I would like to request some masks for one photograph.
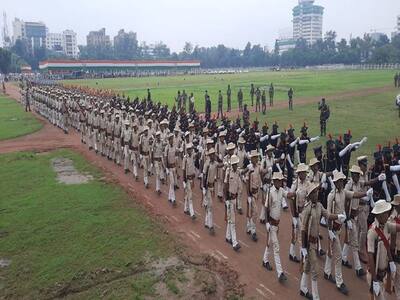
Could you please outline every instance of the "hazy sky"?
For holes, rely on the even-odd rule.
[[[7,13],[10,34],[12,34],[12,26],[11,22],[16,16],[26,21],[42,20],[46,24],[50,32],[60,32],[65,29],[72,29],[78,33],[78,44],[86,44],[86,34],[91,30],[95,30],[105,27],[106,33],[113,37],[120,28],[137,32],[138,40],[150,43],[157,41],[163,41],[174,51],[182,50],[185,40],[203,46],[215,45],[222,43],[231,47],[243,48],[247,42],[266,45],[271,49],[281,29],[290,28],[292,24],[292,8],[299,2],[295,0],[141,0],[115,0],[111,1],[101,0],[66,0],[62,1],[54,0],[1,0],[2,4],[0,8]],[[316,4],[325,6],[323,32],[334,29],[338,34],[339,38],[343,37],[348,39],[350,35],[357,36],[374,29],[378,31],[388,33],[392,32],[396,24],[396,16],[400,14],[400,0],[316,0]]]

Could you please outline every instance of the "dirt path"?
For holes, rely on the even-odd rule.
[[[29,150],[40,151],[46,151],[59,148],[71,148],[79,153],[105,173],[109,180],[122,186],[132,197],[136,201],[140,203],[157,218],[164,221],[167,230],[178,236],[195,253],[202,253],[211,255],[218,260],[230,264],[239,274],[239,281],[245,285],[245,298],[266,299],[300,299],[299,292],[299,265],[288,261],[288,254],[290,239],[291,218],[289,212],[283,212],[279,233],[281,258],[283,267],[288,277],[287,284],[281,285],[277,280],[275,272],[268,272],[261,266],[263,253],[266,243],[265,227],[257,223],[257,229],[259,241],[255,244],[245,232],[245,215],[237,215],[236,224],[238,239],[243,248],[237,254],[225,241],[224,205],[215,200],[214,217],[216,229],[216,236],[211,236],[204,228],[204,212],[201,206],[201,193],[197,182],[194,191],[194,206],[198,218],[194,222],[183,213],[183,195],[182,188],[177,191],[178,206],[172,209],[167,200],[168,190],[166,185],[162,185],[162,193],[159,197],[154,190],[154,176],[150,178],[150,189],[145,189],[141,177],[139,182],[135,182],[131,174],[124,174],[122,168],[88,150],[86,146],[81,144],[79,134],[73,130],[68,136],[38,116],[41,121],[45,122],[43,129],[36,133],[15,139],[0,142],[0,153]],[[354,299],[362,299],[369,296],[365,279],[357,279],[353,271],[343,268],[344,279],[350,291],[349,298]],[[336,287],[322,279],[324,260],[319,259],[319,288],[321,299],[335,300],[348,298],[336,291]],[[8,85],[8,90],[11,96],[18,99],[18,90],[14,87]],[[387,88],[375,89],[369,91],[376,93],[387,90]],[[326,235],[322,243],[326,250]],[[343,99],[343,95],[336,99]]]

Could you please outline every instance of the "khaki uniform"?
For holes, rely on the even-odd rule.
[[[93,143],[95,151],[97,152],[99,148],[99,135],[100,119],[100,115],[94,115],[93,120]]]
[[[224,184],[226,185],[228,194],[225,203],[226,214],[227,218],[226,239],[232,241],[232,246],[234,247],[238,244],[236,236],[235,217],[235,208],[236,200],[239,194],[241,181],[239,172],[238,168],[235,172],[232,168],[228,168],[225,175]]]
[[[185,177],[186,183],[185,187],[184,208],[184,212],[186,213],[188,212],[192,218],[194,215],[193,202],[192,189],[194,186],[195,174],[194,157],[194,153],[190,154],[192,155],[187,154],[184,156],[183,163],[183,172]]]
[[[210,160],[206,160],[206,161],[203,167],[203,176],[206,180],[206,185],[207,189],[206,191],[206,195],[204,198],[203,204],[206,210],[205,221],[205,226],[208,228],[213,228],[213,216],[212,212],[213,202],[213,197],[215,193],[214,189],[218,171],[218,163],[215,161],[211,162]]]
[[[362,199],[360,199],[359,204],[359,209],[357,221],[357,225],[359,233],[358,232],[359,250],[363,257],[367,258],[366,246],[365,248],[368,229],[368,216],[370,212],[370,207],[369,202]],[[369,181],[369,173],[365,173],[367,174],[361,175],[359,180],[362,187],[362,192],[366,192],[368,188],[369,187],[364,184]]]
[[[400,234],[396,232],[397,233],[391,235],[391,241],[390,239],[391,244],[395,242],[394,252],[394,256],[393,258],[396,264],[396,274],[393,282],[395,291],[396,299],[400,299]],[[388,220],[388,222],[390,222],[396,224],[400,224],[400,216],[394,208]]]
[[[218,169],[217,178],[217,195],[219,198],[223,198],[223,188],[224,174],[224,170],[221,165],[221,168]],[[216,145],[216,154],[220,160],[223,160],[226,154],[226,149],[227,145],[225,141],[222,144],[219,140]]]
[[[254,170],[249,172],[248,177],[248,191],[249,193],[248,198],[246,230],[247,233],[251,233],[252,235],[256,234],[256,229],[255,220],[257,209],[257,203],[259,199],[260,195],[260,189],[262,185],[261,178],[261,171],[260,164],[255,165],[257,166],[253,166]]]
[[[99,118],[99,151],[104,157],[105,153],[105,151],[106,145],[105,147],[106,141],[106,129],[107,121],[105,117],[104,116]]]
[[[386,276],[391,276],[387,272],[389,260],[387,251],[381,238],[380,238],[375,230],[376,227],[380,228],[386,238],[390,243],[391,234],[396,234],[396,224],[388,222],[384,225],[382,227],[376,219],[371,225],[368,231],[367,236],[367,252],[373,254],[375,258],[375,271],[377,275],[378,282],[380,283],[380,294],[374,299],[382,300],[386,299],[385,291],[384,280]],[[367,282],[372,283],[370,273],[368,273]]]
[[[160,187],[161,175],[163,168],[163,146],[164,146],[161,140],[159,141],[155,140],[152,146],[152,154],[155,171],[156,177],[156,192],[160,192]]]
[[[114,152],[113,157],[118,165],[120,165],[121,155],[121,130],[122,132],[121,122],[115,122],[114,125]]]
[[[142,134],[140,137],[139,146],[140,144],[140,152],[142,156],[143,164],[144,183],[147,188],[148,185],[148,176],[150,163],[149,162],[150,141],[150,136],[148,135]]]
[[[267,231],[270,225],[268,238],[267,245],[265,249],[263,259],[264,263],[267,263],[269,260],[269,249],[272,245],[273,251],[275,264],[278,278],[283,271],[281,263],[279,251],[280,251],[279,241],[277,236],[279,229],[279,225],[281,213],[282,201],[285,196],[286,199],[288,192],[281,188],[277,189],[273,185],[268,192],[266,197],[265,204],[266,207],[269,212],[269,217],[267,217],[269,223],[267,223]]]
[[[359,238],[358,221],[359,205],[360,199],[354,199],[354,198],[350,200],[350,204],[348,210],[347,208],[346,215],[351,219],[346,222],[346,226],[348,241],[344,243],[342,253],[342,261],[347,262],[348,260],[349,248],[351,248],[353,257],[354,265],[356,271],[362,269],[361,263],[359,257],[359,243],[358,236]],[[345,190],[356,192],[362,192],[362,185],[360,182],[356,183],[350,178],[345,187]]]
[[[165,149],[164,157],[165,157],[166,166],[168,170],[169,184],[169,189],[168,200],[172,202],[175,202],[176,198],[175,197],[175,187],[177,184],[177,176],[176,171],[177,157],[176,159],[177,154],[177,150],[175,144],[176,143],[172,143],[172,146],[168,143]],[[175,137],[174,140],[175,142]]]
[[[247,198],[247,189],[246,182],[244,176],[240,176],[241,181],[240,179],[239,190],[238,195],[236,203],[236,207],[238,210],[242,210],[242,201],[243,197]],[[238,168],[241,172],[243,170],[244,162],[245,157],[246,159],[246,152],[243,146],[243,149],[238,148],[237,151],[236,155],[237,155],[239,159]]]
[[[275,161],[274,157],[269,158],[271,157],[266,156],[261,163],[263,174],[264,179],[263,182],[262,199],[265,200],[268,191],[271,186],[272,182],[271,183],[272,173],[272,169],[275,162]],[[265,205],[261,205],[260,217],[259,218],[263,224],[266,219],[266,212]]]
[[[139,132],[136,128],[136,132],[133,128],[132,132],[131,141],[131,158],[132,164],[133,174],[136,179],[138,178],[138,168],[140,159],[139,150],[139,141],[140,137]]]
[[[333,257],[335,268],[335,278],[337,287],[341,286],[343,282],[342,269],[342,250],[340,238],[341,228],[340,221],[336,220],[332,222],[332,230],[336,236],[333,241],[330,241],[331,258],[328,254],[326,258],[324,271],[328,276],[331,275],[331,267],[332,269],[331,257]],[[340,193],[335,187],[328,196],[327,203],[327,209],[330,214],[345,214],[345,201],[353,199],[353,192],[343,189]]]
[[[326,209],[318,202],[314,204],[308,201],[305,205],[301,215],[302,222],[301,227],[301,232],[305,232],[307,237],[307,242],[306,247],[307,251],[307,255],[305,259],[303,272],[300,284],[300,290],[306,294],[308,292],[307,283],[309,279],[309,275],[311,272],[312,294],[314,300],[320,300],[319,295],[317,282],[318,272],[317,254],[319,249],[319,235],[320,219],[322,216],[328,219],[330,215]]]
[[[111,119],[107,120],[106,129],[106,144],[105,155],[110,159],[112,159],[113,147],[113,139],[114,123]]]
[[[130,155],[129,151],[131,138],[131,128],[130,130],[129,126],[127,130],[125,126],[122,130],[122,134],[123,150],[123,160],[124,170],[129,170],[129,161]]]

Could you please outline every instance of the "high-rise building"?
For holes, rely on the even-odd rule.
[[[87,46],[106,46],[111,45],[110,38],[109,36],[105,34],[105,28],[103,28],[97,31],[90,31],[88,35],[87,36]]]
[[[63,37],[61,33],[47,33],[46,38],[46,47],[47,49],[59,52],[63,52]]]
[[[24,39],[27,41],[31,51],[33,52],[37,49],[46,46],[46,40],[47,28],[43,22],[25,22],[17,18],[15,18],[13,22],[13,44],[19,39]]]
[[[74,31],[70,30],[64,30],[62,34],[62,44],[64,52],[65,55],[70,56],[76,58],[78,57],[77,36]]]
[[[315,43],[318,39],[322,39],[322,35],[323,15],[324,8],[322,6],[314,5],[314,0],[299,0],[299,4],[293,8],[293,38],[296,40],[300,39],[304,39],[307,43],[311,44]]]
[[[46,40],[46,48],[57,52],[62,53],[68,56],[76,58],[78,55],[77,44],[77,40],[76,33],[71,30],[66,30],[61,33],[47,33]]]

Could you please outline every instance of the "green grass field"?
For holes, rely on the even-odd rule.
[[[207,75],[163,77],[129,78],[82,80],[72,80],[64,81],[65,84],[81,85],[96,88],[113,89],[132,98],[137,96],[141,98],[147,96],[147,88],[151,89],[153,99],[166,103],[172,108],[177,91],[185,89],[187,93],[194,92],[197,111],[204,111],[204,91],[208,90],[215,111],[217,100],[218,90],[222,91],[226,102],[226,93],[227,85],[231,84],[232,92],[233,106],[237,108],[237,92],[240,87],[243,91],[245,103],[250,103],[250,84],[253,83],[261,88],[267,88],[272,81],[275,87],[275,101],[287,100],[287,91],[291,86],[294,90],[294,98],[317,96],[328,96],[339,92],[350,91],[365,88],[386,86],[392,84],[393,70],[372,70],[370,71],[296,71],[274,72],[253,72],[237,74],[217,75]]]
[[[360,155],[367,155],[371,156],[375,150],[377,144],[386,144],[389,140],[393,141],[397,136],[400,140],[400,120],[398,111],[395,107],[394,100],[394,92],[387,92],[380,94],[328,102],[331,112],[331,116],[327,126],[327,131],[335,138],[351,129],[353,138],[352,141],[358,141],[364,136],[368,136],[368,142],[364,145],[352,155],[353,159]],[[319,127],[319,112],[317,108],[317,104],[306,104],[308,105],[298,106],[291,112],[286,109],[272,110],[265,116],[261,114],[252,114],[253,118],[257,118],[262,126],[266,121],[271,129],[273,123],[277,120],[280,130],[288,128],[291,123],[295,129],[295,136],[300,135],[300,129],[305,121],[309,128],[309,136],[315,136],[320,134]],[[310,145],[309,150],[321,143],[325,145],[326,138],[319,139],[321,140]]]
[[[168,236],[163,233],[161,228],[117,186],[103,182],[99,171],[87,163],[82,157],[67,150],[63,150],[45,154],[19,153],[0,155],[0,259],[11,259],[11,266],[0,268],[0,298],[11,299],[44,299],[54,295],[50,292],[69,283],[81,285],[91,284],[97,279],[108,279],[119,274],[128,273],[148,260],[167,257],[173,253],[174,244]],[[148,273],[141,273],[97,286],[74,296],[81,299],[97,299],[105,295],[109,298],[143,299],[144,296],[154,293],[154,285],[159,279]],[[63,157],[73,159],[75,168],[82,172],[88,172],[94,176],[94,180],[86,184],[66,185],[57,182],[50,161],[53,157]]]
[[[43,125],[30,113],[26,113],[21,105],[16,102],[16,101],[4,96],[0,96],[0,140],[3,140],[13,138],[31,133],[41,129]]]

